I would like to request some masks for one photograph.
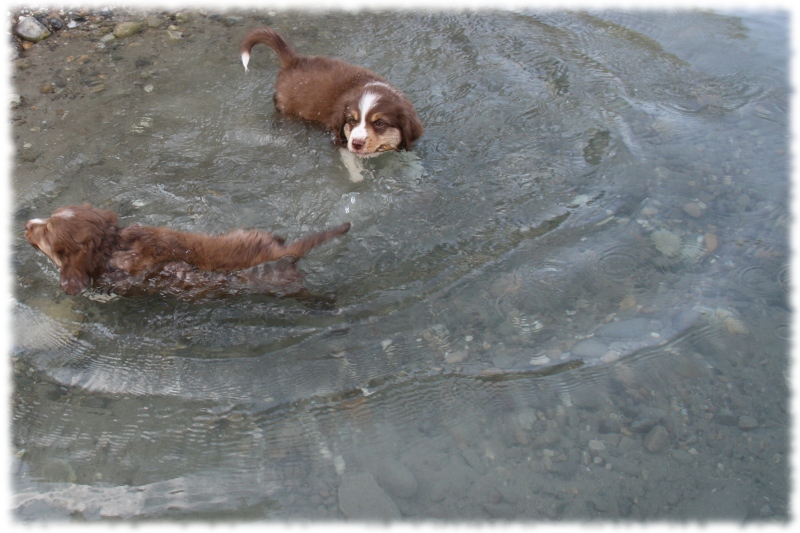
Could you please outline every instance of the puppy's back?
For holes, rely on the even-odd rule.
[[[221,235],[211,235],[182,232],[160,227],[130,226],[121,231],[121,250],[114,253],[110,262],[113,267],[133,274],[154,269],[164,262],[182,261],[201,270],[230,272],[248,268],[287,256],[301,257],[311,249],[349,230],[350,224],[346,223],[335,228],[305,237],[286,245],[284,239],[262,230],[237,230]]]

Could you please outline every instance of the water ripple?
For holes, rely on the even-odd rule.
[[[730,275],[733,283],[738,287],[745,290],[750,293],[764,297],[774,297],[786,293],[786,288],[785,284],[786,276],[784,268],[779,269],[777,275],[774,269],[759,265],[746,265],[738,268],[732,271]]]
[[[610,283],[622,283],[631,280],[640,274],[642,266],[649,261],[652,255],[650,248],[640,244],[615,242],[617,243],[602,244],[587,251],[586,256],[586,263],[590,266],[590,270],[597,283],[603,284]]]

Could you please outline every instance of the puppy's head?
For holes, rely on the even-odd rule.
[[[25,236],[30,243],[52,260],[60,270],[61,286],[66,293],[72,295],[79,293],[91,284],[93,276],[99,273],[104,268],[115,242],[118,230],[116,214],[108,210],[94,209],[88,204],[77,206],[68,206],[57,209],[48,219],[30,219],[25,226]]]
[[[411,103],[395,89],[386,83],[377,81],[369,83],[361,89],[351,91],[343,98],[336,126],[337,142],[359,157],[370,157],[386,151],[410,149],[412,144],[423,134],[423,127]]]

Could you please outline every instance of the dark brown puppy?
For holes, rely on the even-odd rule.
[[[181,232],[165,228],[133,225],[121,229],[117,224],[117,215],[112,211],[94,208],[87,204],[58,208],[49,219],[30,219],[25,225],[25,235],[29,242],[53,261],[60,270],[61,287],[69,295],[77,294],[96,281],[102,283],[126,277],[149,276],[165,269],[185,278],[189,270],[223,273],[238,271],[288,256],[299,258],[313,248],[349,230],[351,224],[347,223],[330,230],[303,238],[287,245],[282,238],[261,230],[238,230],[219,236]],[[199,283],[217,278],[206,274],[195,276]],[[183,263],[189,267],[181,267],[174,263]]]
[[[246,35],[241,46],[241,58],[247,71],[251,50],[257,44],[266,44],[277,53],[281,66],[275,85],[274,103],[280,112],[320,124],[335,134],[335,143],[360,157],[370,157],[386,151],[410,149],[413,143],[423,134],[424,128],[413,106],[405,96],[381,77],[365,68],[356,66],[337,59],[318,56],[305,56],[297,54],[280,34],[269,28],[257,28]]]
[[[333,307],[334,299],[324,295],[312,294],[306,290],[303,283],[304,275],[297,267],[297,257],[285,256],[278,260],[235,272],[217,272],[200,270],[182,261],[172,261],[162,264],[155,270],[134,275],[118,270],[110,270],[98,277],[93,284],[98,289],[121,296],[143,296],[156,294],[191,301],[200,299],[229,297],[239,294],[262,294],[277,297],[290,296],[312,304],[316,307]]]

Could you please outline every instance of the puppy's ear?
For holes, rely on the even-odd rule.
[[[118,222],[118,217],[116,213],[110,210],[100,209],[96,209],[95,212],[106,222],[108,226],[116,226]]]
[[[424,127],[416,114],[412,113],[402,115],[401,123],[402,139],[400,146],[401,149],[410,150],[413,143],[424,133]]]
[[[62,260],[62,264],[60,272],[60,281],[62,288],[67,294],[72,295],[78,294],[91,284],[91,279],[89,274],[90,268],[90,263],[88,255],[84,249],[81,249],[76,252],[71,254],[65,255]]]

